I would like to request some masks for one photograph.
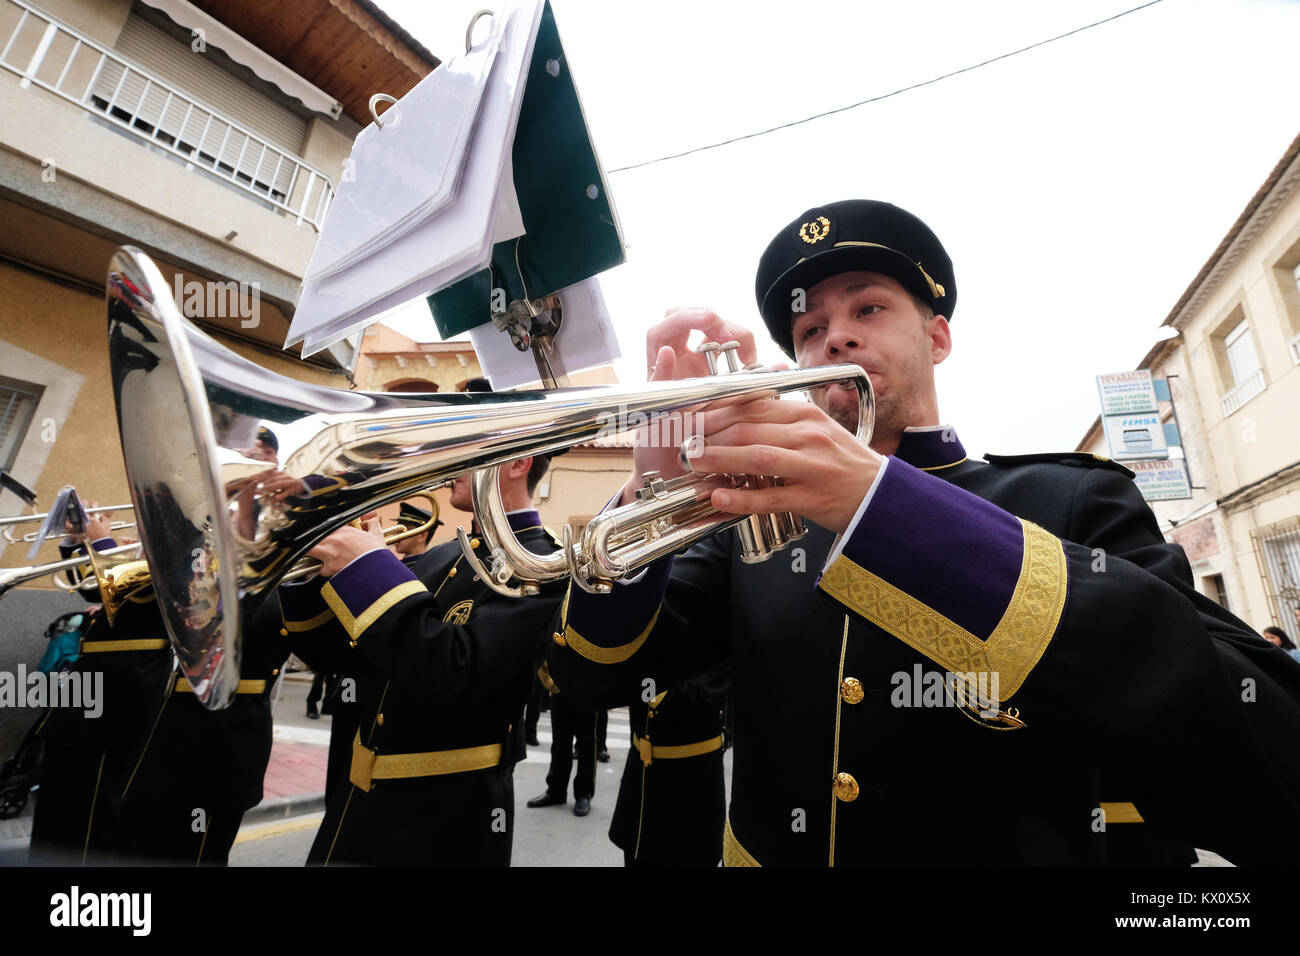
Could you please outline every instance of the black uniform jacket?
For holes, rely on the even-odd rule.
[[[521,716],[534,676],[553,631],[564,589],[558,584],[531,598],[513,599],[499,595],[478,581],[454,541],[428,551],[410,572],[388,551],[367,554],[329,580],[281,587],[286,627],[296,653],[315,668],[355,676],[360,717],[358,756],[327,798],[326,814],[308,862],[392,865],[446,864],[505,865],[509,863],[513,824],[513,764],[525,756]],[[370,751],[378,757],[454,752],[493,746],[501,748],[493,766],[462,772],[370,780],[368,790],[354,782]],[[539,554],[555,550],[554,539],[541,528],[535,510],[509,515],[521,543]],[[486,561],[486,550],[479,544],[477,554]]]
[[[38,796],[31,843],[32,861],[67,864],[112,862],[118,845],[121,794],[144,740],[148,737],[159,703],[171,684],[172,652],[151,590],[126,601],[111,626],[103,609],[94,612],[83,632],[80,657],[71,667],[83,687],[94,685],[98,698],[94,707],[51,707],[38,724],[36,734],[45,743],[43,776]]]
[[[240,667],[240,691],[226,708],[212,711],[200,703],[177,672],[170,675],[161,693],[154,694],[151,725],[139,744],[123,790],[123,799],[128,803],[176,809],[241,813],[262,801],[263,783],[271,752],[273,723],[269,696],[288,652],[288,640],[277,631],[280,615],[274,593],[258,609],[246,604]],[[264,616],[273,626],[259,627],[251,623],[255,616]]]
[[[855,525],[819,576],[837,536],[812,525],[806,538],[761,565],[742,564],[730,534],[715,536],[607,597],[571,592],[562,644],[551,648],[550,670],[559,687],[609,705],[632,700],[645,676],[668,686],[730,654],[734,678],[735,750],[725,861],[729,864],[1079,864],[1104,862],[1105,813],[1097,793],[1100,768],[1124,783],[1143,818],[1167,837],[1217,851],[1236,863],[1295,862],[1300,847],[1300,666],[1194,588],[1183,550],[1166,542],[1125,469],[1090,456],[1060,455],[969,461],[951,429],[908,430]]]
[[[723,710],[730,687],[730,670],[725,664],[645,700],[646,691],[630,704],[632,747],[627,758],[609,832],[610,840],[641,864],[671,866],[716,866],[721,858],[725,807],[723,768]]]

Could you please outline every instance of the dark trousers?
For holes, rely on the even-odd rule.
[[[108,865],[120,862],[115,855],[121,809],[118,793],[121,787],[121,770],[127,756],[119,751],[73,749],[52,742],[46,746],[40,788],[37,792],[28,861],[35,865],[79,866],[84,864]]]
[[[243,810],[220,810],[124,803],[121,821],[120,851],[133,864],[164,864],[194,866],[226,866],[243,817]]]
[[[544,708],[544,702],[549,695],[538,677],[534,677],[533,686],[528,698],[525,711],[525,729],[528,739],[535,739],[539,720],[541,712]]]
[[[597,728],[596,735],[598,751],[604,751],[608,749],[606,743],[608,719],[608,710],[600,710],[597,715]]]
[[[551,696],[552,733],[551,764],[547,779],[547,792],[554,796],[567,799],[568,783],[572,765],[573,742],[576,736],[577,769],[573,784],[574,799],[591,798],[594,793],[596,758],[596,734],[597,716],[596,711],[577,709],[561,694]]]

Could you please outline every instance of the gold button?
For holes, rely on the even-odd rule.
[[[279,631],[280,636],[288,636],[289,631],[285,628],[281,628]]]
[[[277,676],[279,672],[279,668],[274,668],[271,673],[271,676]]]
[[[457,576],[458,569],[456,567],[452,567],[449,572],[448,576],[449,578]]]
[[[843,700],[850,704],[856,704],[862,701],[864,694],[864,690],[860,681],[852,676],[843,680],[840,686],[840,695]]]
[[[556,631],[553,635],[553,639],[554,643],[562,647],[567,646],[566,641],[562,633]]]
[[[476,549],[480,546],[481,542],[478,538],[473,538],[470,542],[472,548]]]
[[[844,802],[851,802],[857,799],[859,792],[859,785],[853,776],[845,772],[841,772],[836,775],[833,786],[834,796]]]
[[[376,723],[381,726],[383,725],[384,721],[384,717],[382,713],[377,714]]]

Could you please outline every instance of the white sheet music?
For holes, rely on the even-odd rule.
[[[468,158],[452,201],[426,218],[414,214],[404,231],[378,247],[373,254],[356,259],[350,251],[343,253],[352,264],[306,282],[286,341],[286,347],[302,341],[304,355],[311,355],[366,325],[375,316],[420,295],[439,289],[487,267],[493,243],[524,233],[516,202],[509,228],[498,228],[511,191],[512,148],[526,77],[542,12],[542,0],[516,0],[503,15],[500,48],[489,72],[478,115],[466,147]]]
[[[466,149],[480,106],[487,79],[501,43],[502,32],[494,18],[490,36],[467,55],[450,60],[434,70],[396,104],[381,113],[380,125],[371,124],[357,136],[306,274],[306,281],[314,281],[335,273],[391,242],[453,201],[468,154]]]

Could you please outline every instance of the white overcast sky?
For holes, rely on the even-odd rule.
[[[1094,374],[1132,368],[1159,336],[1158,326],[1300,129],[1300,3],[1293,0],[1166,0],[1112,22],[921,89],[765,136],[608,177],[627,246],[628,262],[600,278],[627,359],[617,366],[624,382],[644,376],[644,332],[672,305],[706,305],[761,330],[752,293],[756,259],[776,230],[811,206],[847,198],[882,198],[912,210],[934,227],[954,261],[959,293],[953,321],[954,354],[939,370],[940,409],[973,454],[1073,449],[1098,412]],[[551,0],[599,157],[607,170],[777,125],[940,76],[1138,6],[1139,0],[961,0],[752,2]],[[484,0],[378,0],[386,11],[442,59],[462,51],[465,25]],[[436,339],[428,312],[420,304],[390,323],[418,339]]]

